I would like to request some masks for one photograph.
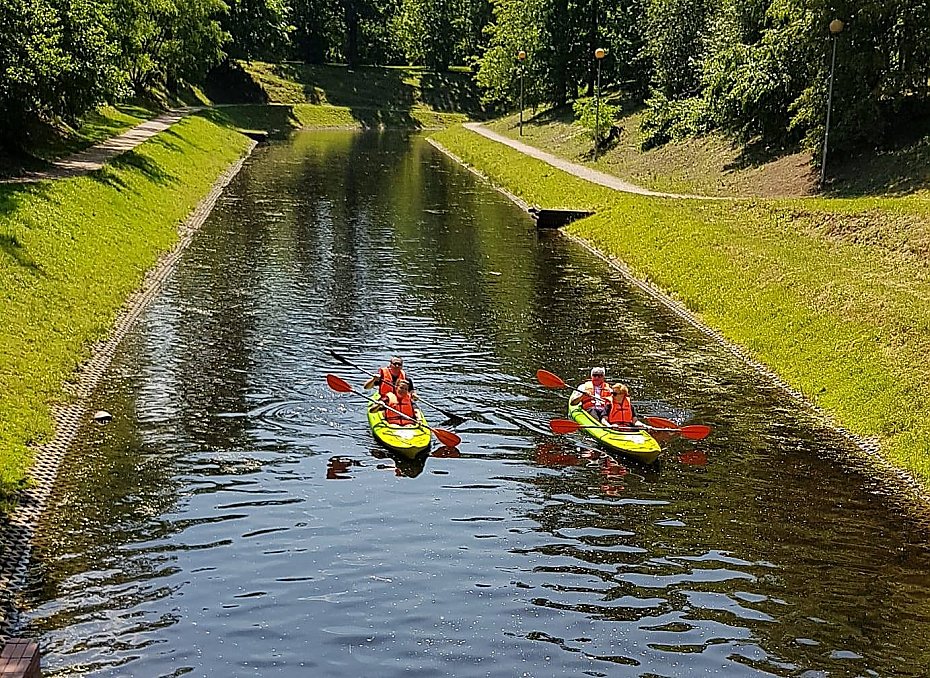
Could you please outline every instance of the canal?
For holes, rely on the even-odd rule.
[[[722,347],[628,284],[600,260],[559,234],[537,233],[523,212],[413,134],[311,132],[259,148],[230,187],[156,300],[122,345],[93,405],[114,413],[112,424],[86,427],[67,460],[37,535],[24,598],[23,635],[41,636],[47,676],[401,676],[924,676],[930,674],[930,555],[928,533],[838,437]],[[592,365],[605,365],[609,379],[627,382],[639,411],[714,427],[706,441],[671,440],[659,465],[645,467],[592,448],[579,436],[551,436],[548,419],[563,415],[568,392],[543,389],[533,378],[537,368],[551,370],[572,384],[583,380]],[[424,398],[466,417],[459,449],[437,448],[420,463],[392,459],[371,442],[360,397],[331,392],[323,377],[333,372],[359,387],[367,376],[332,359],[332,349],[372,371],[398,352]],[[427,409],[432,424],[442,426],[443,416]]]

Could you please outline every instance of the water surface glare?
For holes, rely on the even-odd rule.
[[[849,456],[846,444],[796,411],[792,402],[717,345],[627,284],[600,261],[558,234],[537,234],[524,213],[413,134],[312,132],[260,148],[230,187],[157,299],[125,341],[94,404],[116,415],[107,427],[87,426],[61,471],[60,484],[37,535],[25,600],[26,634],[42,636],[46,676],[201,676],[925,676],[930,674],[930,555],[925,528],[903,518],[903,510]],[[714,426],[705,442],[669,441],[661,465],[647,468],[589,447],[578,436],[548,436],[547,420],[563,413],[567,393],[542,389],[532,377],[540,367],[579,382],[593,363],[629,384],[641,411]],[[328,390],[323,375],[332,371],[359,387],[366,376],[333,360],[330,348],[373,370],[392,353],[401,353],[421,395],[470,419],[456,430],[465,440],[457,451],[437,447],[420,463],[392,459],[372,444],[360,399]]]

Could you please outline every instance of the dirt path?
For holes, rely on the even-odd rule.
[[[101,169],[106,162],[123,153],[130,150],[168,128],[199,108],[173,109],[140,124],[123,133],[93,145],[79,152],[53,162],[49,168],[44,170],[28,172],[18,177],[2,179],[0,183],[29,183],[73,177]]]
[[[587,181],[619,191],[623,192],[649,196],[706,200],[720,200],[725,198],[687,194],[676,194],[652,191],[620,179],[615,176],[574,163],[529,145],[502,135],[489,129],[478,123],[464,123],[464,127],[487,138],[510,147],[520,152]]]

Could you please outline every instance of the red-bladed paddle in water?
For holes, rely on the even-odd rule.
[[[568,433],[573,433],[581,429],[593,429],[616,430],[620,432],[634,432],[638,430],[677,433],[688,439],[699,440],[706,438],[711,430],[709,426],[701,425],[690,425],[682,427],[675,426],[666,428],[650,426],[642,428],[633,426],[618,428],[610,426],[583,425],[569,419],[552,419],[549,426],[553,432],[561,434]]]
[[[447,417],[447,422],[442,422],[455,427],[464,422],[468,419],[463,416],[439,407],[426,400],[418,395],[417,402],[428,406],[440,412]],[[365,374],[370,377],[375,377],[376,375],[333,350],[329,349],[328,351],[331,356],[342,364],[356,368]]]
[[[658,432],[679,433],[686,438],[694,440],[699,440],[707,437],[711,431],[710,427],[702,425],[693,425],[681,427],[674,421],[654,416],[644,416],[640,418],[650,425],[651,430]],[[536,372],[537,379],[542,386],[549,388],[570,388],[576,392],[583,393],[578,389],[570,386],[554,373],[541,369]],[[568,420],[553,420],[569,423],[577,427],[571,431],[566,430],[560,431],[554,431],[558,433],[570,433],[582,427],[575,422]],[[564,424],[561,428],[567,428]]]
[[[444,445],[451,448],[457,447],[461,442],[461,438],[454,433],[443,429],[432,428],[394,408],[387,406],[382,402],[353,389],[349,383],[342,379],[332,374],[327,374],[326,379],[327,383],[332,390],[343,393],[351,393],[359,396],[373,403],[381,405],[387,409],[426,428],[435,434],[438,440]]]

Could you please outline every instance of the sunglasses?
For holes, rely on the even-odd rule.
[[[402,367],[404,363],[400,362],[393,362],[392,361],[391,366],[396,367]]]

